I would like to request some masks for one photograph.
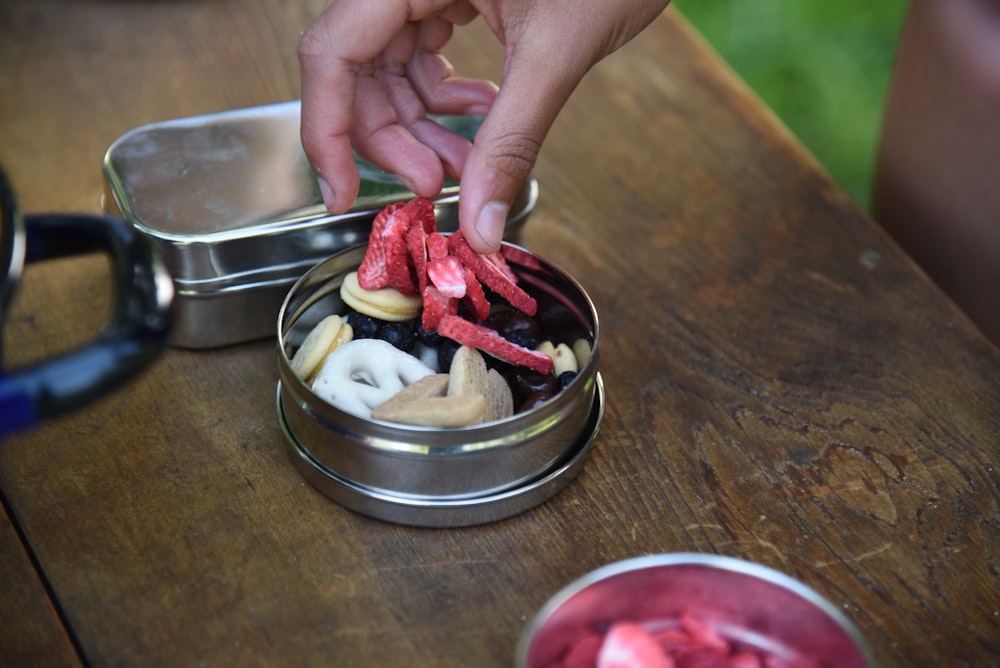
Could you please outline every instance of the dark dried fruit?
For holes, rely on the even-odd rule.
[[[442,342],[437,348],[437,355],[438,369],[442,370],[446,370],[450,369],[455,353],[461,345],[455,341],[442,337]]]
[[[405,352],[412,352],[415,346],[417,338],[414,327],[413,321],[407,321],[405,322],[387,322],[383,323],[378,332],[378,338],[384,340],[399,349]]]
[[[507,339],[532,348],[536,347],[540,339],[541,329],[539,323],[533,318],[513,308],[502,308],[495,311],[487,317],[483,324],[497,331],[502,336]],[[528,346],[521,341],[535,341]]]
[[[377,338],[379,327],[385,322],[366,315],[352,309],[344,316],[353,329],[353,339],[373,338]]]
[[[512,392],[522,400],[537,392],[546,392],[551,395],[559,389],[557,379],[550,373],[543,373],[522,367],[514,367],[508,379]]]
[[[519,408],[518,412],[524,412],[532,409],[546,402],[554,396],[552,392],[542,390],[531,394],[523,401]]]
[[[558,376],[557,381],[559,390],[565,389],[568,385],[572,383],[578,375],[578,373],[573,371],[565,371]]]

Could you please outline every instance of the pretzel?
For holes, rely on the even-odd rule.
[[[321,398],[341,410],[363,418],[370,418],[372,409],[380,405],[405,387],[435,372],[417,358],[380,339],[356,339],[338,346],[326,358],[312,385],[313,391]]]

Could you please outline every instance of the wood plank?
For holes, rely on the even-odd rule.
[[[510,520],[463,530],[412,529],[369,520],[338,507],[306,485],[290,465],[275,417],[274,343],[268,340],[209,352],[171,350],[138,382],[76,414],[7,440],[0,449],[0,486],[15,511],[90,665],[366,665],[507,666],[526,622],[551,594],[581,574],[614,560],[654,552],[696,551],[734,555],[779,568],[820,591],[857,623],[882,665],[987,665],[998,652],[1000,500],[995,472],[1000,436],[1000,355],[866,215],[839,190],[780,124],[671,10],[645,33],[590,72],[549,134],[536,169],[542,196],[523,242],[580,279],[603,318],[602,367],[608,392],[607,411],[594,455],[577,481],[545,505]],[[101,154],[117,135],[144,122],[294,98],[298,93],[294,41],[320,3],[75,3],[50,1],[2,6],[0,16],[19,38],[0,44],[5,93],[0,99],[0,158],[13,176],[27,210],[98,208]],[[5,361],[37,359],[67,343],[73,325],[99,324],[103,268],[87,257],[27,280],[5,331]],[[461,73],[496,75],[500,56],[480,22],[458,32],[449,52]]]
[[[0,665],[25,667],[69,667],[82,665],[71,640],[21,539],[5,508],[0,506],[4,512],[0,512],[0,589],[4,594],[0,612]]]

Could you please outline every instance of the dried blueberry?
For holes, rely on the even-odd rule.
[[[450,369],[452,361],[456,352],[460,346],[460,344],[450,339],[442,337],[442,343],[437,347],[438,367],[443,373]]]
[[[514,337],[526,337],[522,332],[527,332],[534,336],[535,344],[526,347],[534,348],[540,337],[540,326],[536,320],[513,308],[504,308],[494,312],[484,321],[485,325],[497,331],[502,336],[511,341],[515,341]]]
[[[422,325],[418,325],[416,329],[416,335],[418,340],[428,346],[433,347],[439,347],[445,339],[439,334],[437,332],[425,329]]]
[[[417,338],[412,321],[405,322],[384,322],[378,331],[378,338],[390,343],[397,348],[407,353],[412,352],[415,346]]]
[[[380,327],[384,322],[356,311],[352,309],[346,315],[347,322],[352,326],[354,339],[372,338],[376,338]]]
[[[559,389],[562,390],[566,388],[578,375],[578,373],[574,371],[565,371],[559,375],[557,379]]]
[[[510,332],[505,338],[512,343],[530,349],[535,349],[540,342],[538,335],[527,329],[518,329]]]

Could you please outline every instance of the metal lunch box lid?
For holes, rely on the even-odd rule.
[[[298,100],[147,124],[125,133],[108,148],[103,161],[105,184],[103,207],[109,214],[120,217],[154,240],[176,285],[175,324],[170,343],[181,348],[209,348],[273,336],[275,316],[286,292],[307,269],[333,253],[366,240],[375,214],[389,203],[414,197],[396,178],[357,157],[356,161],[362,178],[359,196],[351,211],[334,217],[326,212],[313,172],[301,147],[299,130],[300,104]],[[441,229],[457,229],[458,184],[450,180],[435,201]],[[515,235],[536,201],[537,185],[532,179],[515,202],[508,224],[508,236]],[[482,121],[477,116],[436,117],[437,122],[471,139]]]

